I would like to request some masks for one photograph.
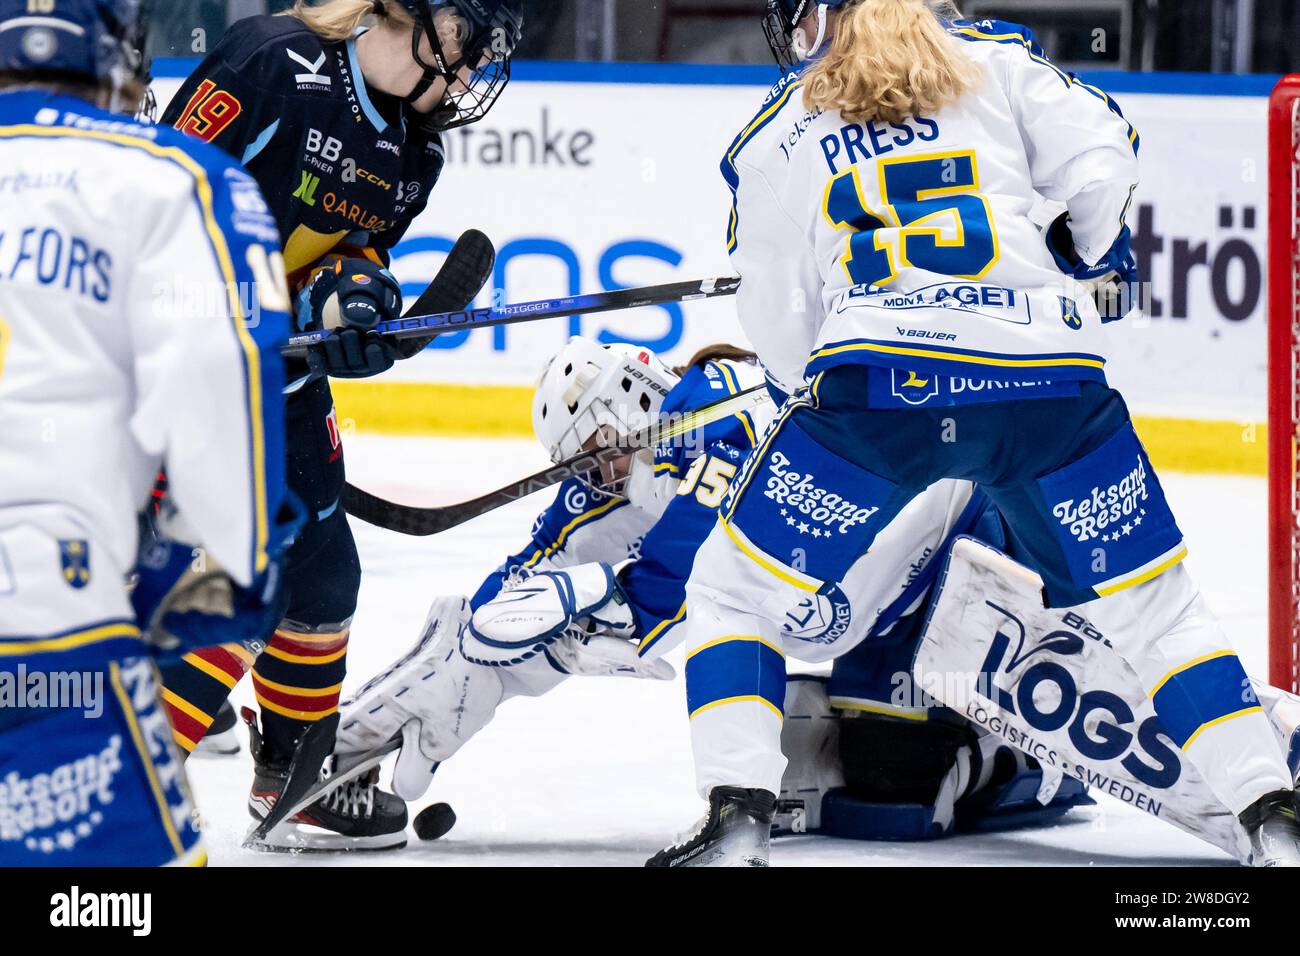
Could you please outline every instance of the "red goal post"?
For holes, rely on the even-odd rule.
[[[1300,690],[1300,490],[1297,451],[1300,446],[1300,212],[1300,74],[1284,77],[1271,96],[1269,111],[1269,294],[1268,317],[1269,382],[1269,640],[1270,680],[1273,685],[1295,692]]]

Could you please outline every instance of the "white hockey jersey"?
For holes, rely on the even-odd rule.
[[[276,526],[284,499],[283,366],[278,349],[288,337],[287,301],[277,231],[255,182],[220,152],[170,130],[141,125],[69,97],[25,91],[0,94],[0,493],[0,528],[34,525],[53,537],[85,539],[120,573],[136,564],[137,514],[145,508],[160,465],[168,472],[169,491],[194,537],[240,585],[251,585],[281,545]]]
[[[1104,378],[1105,334],[1094,303],[1058,270],[1030,213],[1044,199],[1066,203],[1078,253],[1091,264],[1103,257],[1121,232],[1138,176],[1137,134],[1107,95],[1052,66],[1025,27],[985,19],[949,23],[952,40],[984,69],[983,87],[933,116],[916,116],[902,123],[849,123],[838,113],[806,111],[800,75],[791,73],[772,89],[756,118],[736,137],[721,166],[735,197],[727,239],[734,266],[743,279],[737,302],[742,326],[773,377],[789,392],[822,367],[847,362],[1014,382]]]

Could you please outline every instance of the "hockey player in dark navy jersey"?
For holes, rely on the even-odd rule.
[[[289,380],[313,377],[289,398],[287,413],[288,481],[313,516],[289,555],[287,578],[290,601],[288,615],[264,647],[229,646],[196,653],[164,674],[177,741],[188,752],[202,739],[232,688],[251,666],[262,717],[260,731],[249,711],[256,771],[249,807],[254,816],[266,815],[282,788],[291,758],[306,728],[336,714],[360,577],[356,547],[340,503],[344,482],[343,453],[328,378],[361,378],[381,374],[412,351],[398,348],[367,330],[402,313],[401,288],[388,270],[391,250],[426,204],[444,166],[441,132],[479,120],[490,110],[509,80],[510,58],[522,32],[522,0],[300,0],[286,15],[253,17],[237,22],[171,101],[162,121],[225,150],[244,164],[262,188],[280,227],[298,329],[335,329],[307,362],[290,362]],[[339,834],[339,848],[382,848],[404,844],[405,809],[365,778],[297,821]]]

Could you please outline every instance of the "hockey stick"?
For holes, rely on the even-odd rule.
[[[741,279],[735,277],[704,279],[555,299],[504,305],[498,308],[462,309],[427,315],[406,315],[402,319],[378,324],[373,331],[396,340],[424,336],[433,337],[445,333],[501,326],[583,314],[594,314],[732,295],[738,291]],[[292,336],[283,350],[286,355],[299,355],[331,334],[331,330],[316,330]]]
[[[496,260],[496,251],[490,239],[480,231],[471,229],[460,236],[434,280],[407,310],[403,318],[408,318],[466,309],[491,278]],[[416,354],[428,345],[435,335],[424,337],[413,337],[402,341],[400,349],[406,357]]]
[[[440,270],[425,290],[408,309],[402,321],[409,317],[420,317],[430,313],[452,312],[465,309],[470,305],[490,278],[496,261],[496,251],[490,239],[480,231],[472,229],[463,233],[449,252]],[[437,333],[424,336],[408,336],[396,346],[403,358],[410,358],[425,348]],[[321,373],[313,372],[290,383],[284,390],[284,394],[292,394],[319,377]],[[306,355],[306,349],[301,349],[295,354]],[[320,335],[323,339],[330,332],[324,331]],[[285,354],[291,354],[286,346]]]
[[[640,432],[617,445],[580,454],[483,496],[460,504],[436,508],[419,508],[390,502],[350,485],[345,488],[344,503],[349,514],[372,525],[399,533],[415,536],[428,536],[450,529],[497,508],[569,479],[598,470],[603,463],[615,460],[633,451],[650,447],[761,404],[769,396],[765,386],[756,386],[719,401],[708,404],[664,425],[653,426]]]

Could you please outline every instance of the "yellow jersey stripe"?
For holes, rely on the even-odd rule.
[[[741,642],[752,642],[762,644],[776,653],[784,659],[786,655],[779,647],[758,635],[729,635],[706,642],[687,654],[685,661],[689,661],[698,654],[708,649],[728,643]]]
[[[122,684],[120,666],[116,663],[111,663],[109,673],[110,681],[129,728],[132,740],[140,758],[141,764],[145,771],[165,831],[177,857],[183,856],[184,848],[171,816],[171,809],[164,795],[154,762],[149,750],[144,741],[133,705]]]
[[[581,525],[603,514],[616,507],[625,503],[625,499],[615,498],[605,504],[592,509],[576,517],[563,528],[557,536],[553,543],[543,550],[539,550],[522,566],[530,567],[542,559],[550,556],[562,548],[569,535]]]
[[[742,552],[764,570],[783,581],[801,590],[811,593],[816,593],[821,585],[794,576],[792,572],[786,570],[773,559],[769,559],[743,540],[738,529],[733,529],[725,519],[720,518],[719,521],[725,532]]]
[[[942,360],[956,363],[1021,368],[1050,367],[1084,367],[1104,369],[1105,360],[1084,358],[1028,358],[1018,359],[987,356],[976,356],[929,349],[913,348],[865,343],[857,343],[814,351],[812,358],[818,360],[853,351],[868,351],[896,355]]]
[[[784,716],[780,709],[775,706],[768,700],[758,695],[742,695],[713,701],[698,708],[689,714],[689,718],[693,719],[700,714],[715,708],[726,705],[747,702],[755,702],[761,704],[777,716],[778,720],[784,720]]]
[[[65,651],[105,641],[122,638],[140,638],[140,630],[134,625],[124,623],[103,626],[58,637],[23,641],[0,641],[0,657],[27,655],[39,653]]]
[[[1147,695],[1152,698],[1171,680],[1181,674],[1209,661],[1226,657],[1233,657],[1237,656],[1233,650],[1223,650],[1203,655],[1173,669],[1158,681],[1154,688]]]
[[[1186,742],[1182,745],[1181,750],[1186,752],[1203,732],[1214,727],[1240,717],[1257,713],[1264,714],[1263,706],[1251,706],[1207,722],[1199,727]]]

